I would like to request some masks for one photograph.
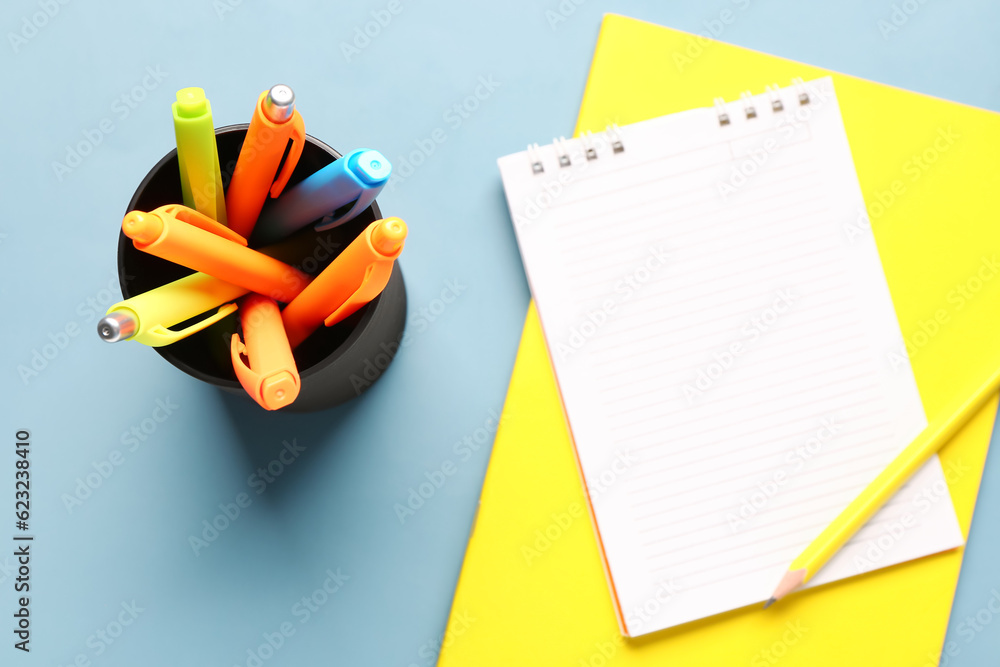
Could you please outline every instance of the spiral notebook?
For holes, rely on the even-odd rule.
[[[723,102],[541,146],[498,160],[519,246],[559,387],[622,633],[634,637],[766,600],[792,560],[927,424],[861,194],[832,81],[829,76]],[[940,463],[935,456],[810,583],[818,585],[960,546],[964,542]],[[558,515],[521,549],[527,564],[544,553],[566,520]],[[650,605],[666,592],[672,603]]]

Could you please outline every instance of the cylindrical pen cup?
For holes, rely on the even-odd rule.
[[[366,306],[333,327],[323,327],[295,349],[294,354],[302,385],[297,399],[282,412],[310,412],[333,407],[360,395],[379,378],[397,352],[405,324],[406,296],[402,275],[397,263],[383,292]],[[204,329],[170,345],[154,348],[166,361],[191,376],[229,392],[246,396],[233,371],[230,349],[232,334],[238,331],[238,315],[232,314]],[[326,232],[314,232],[312,226],[269,248],[267,253],[309,274],[317,274],[372,222],[382,217],[376,202],[354,219]],[[118,271],[123,297],[129,298],[186,276],[193,271],[136,249],[130,239],[120,233],[118,249]],[[126,210],[148,210],[183,201],[176,149],[171,151],[150,170],[135,192]],[[308,135],[302,154],[286,188],[291,186],[342,156],[323,142]],[[216,136],[223,181],[227,186],[248,129],[247,124],[217,128]],[[180,329],[206,316],[202,314],[171,328]]]

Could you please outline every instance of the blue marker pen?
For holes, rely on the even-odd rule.
[[[369,207],[386,183],[391,173],[391,164],[380,152],[368,149],[358,149],[344,156],[316,172],[265,205],[255,226],[252,237],[254,246],[278,241],[316,221],[316,231],[332,228],[352,219]]]

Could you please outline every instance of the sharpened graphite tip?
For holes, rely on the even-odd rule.
[[[134,318],[125,313],[119,312],[112,312],[103,318],[98,322],[97,329],[99,336],[106,342],[113,343],[130,338],[135,334],[137,324]]]
[[[766,609],[776,602],[776,598],[772,597],[765,602],[765,603],[763,608]]]
[[[287,121],[292,117],[295,107],[295,98],[294,93],[289,86],[283,84],[279,84],[271,87],[262,104],[262,110],[267,119],[275,123],[283,123]]]

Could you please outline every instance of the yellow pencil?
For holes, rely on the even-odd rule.
[[[950,406],[943,417],[928,425],[838,516],[791,564],[772,595],[765,604],[766,608],[811,579],[842,546],[855,534],[930,457],[948,442],[951,438],[1000,388],[1000,369],[997,369],[989,379],[968,396]]]

